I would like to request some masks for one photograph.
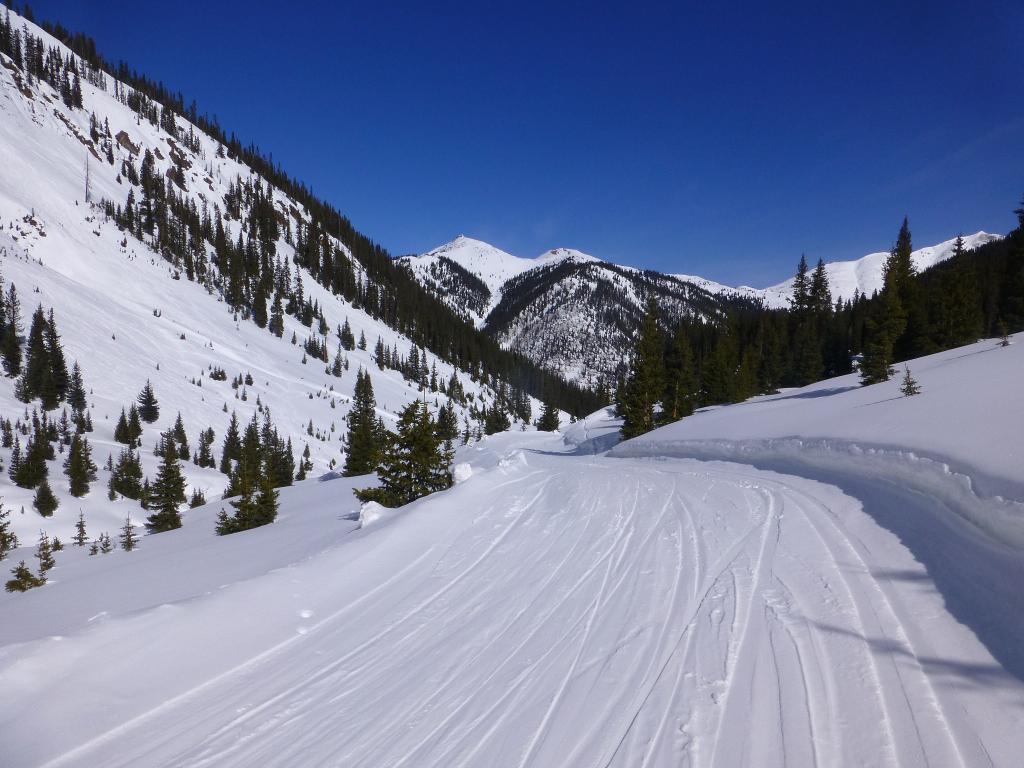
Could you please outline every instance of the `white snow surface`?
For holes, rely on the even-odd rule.
[[[287,315],[281,340],[247,319],[235,318],[217,293],[187,279],[147,245],[122,232],[96,208],[84,204],[84,170],[88,154],[93,201],[108,199],[122,205],[128,196],[129,182],[119,175],[122,160],[131,157],[138,168],[146,148],[154,152],[159,176],[172,166],[169,134],[137,117],[113,95],[114,79],[108,76],[106,92],[82,80],[84,110],[68,110],[48,84],[38,82],[21,92],[8,59],[0,54],[0,267],[6,286],[17,285],[26,333],[35,306],[53,307],[69,368],[76,359],[83,369],[95,431],[88,435],[100,473],[89,494],[79,500],[68,495],[62,455],[49,464],[49,481],[61,504],[52,518],[42,518],[32,508],[33,491],[15,487],[8,478],[10,449],[0,449],[0,494],[23,544],[33,543],[41,530],[67,541],[80,510],[84,512],[90,537],[117,530],[128,515],[139,525],[147,514],[132,500],[107,501],[106,456],[121,451],[112,434],[122,407],[130,406],[147,379],[152,381],[162,411],[158,423],[145,426],[141,454],[145,474],[154,478],[158,460],[152,452],[160,434],[171,427],[180,412],[193,449],[200,431],[210,426],[217,432],[213,450],[218,458],[232,409],[244,427],[260,404],[267,407],[282,436],[292,438],[296,462],[308,444],[316,476],[344,459],[345,419],[359,366],[370,372],[380,414],[388,423],[418,392],[396,371],[380,371],[371,356],[377,336],[406,356],[412,342],[325,289],[302,269],[305,296],[320,303],[329,326],[329,355],[332,360],[340,345],[334,331],[348,318],[356,338],[365,333],[369,349],[344,352],[349,367],[340,379],[327,374],[323,362],[303,359],[302,341],[316,332]],[[217,154],[217,143],[201,132],[199,156],[177,141],[176,148],[191,164],[186,176],[186,191],[199,208],[224,204],[223,196],[232,180],[257,178],[247,166]],[[136,151],[114,142],[114,166],[89,154],[82,139],[88,140],[90,111],[116,136],[123,130]],[[224,474],[183,462],[189,486],[203,490],[207,499],[219,498],[227,482]],[[14,380],[0,377],[0,414],[13,420],[32,410],[14,398]],[[494,393],[462,372],[456,372],[467,395],[491,399]],[[273,193],[283,216],[310,216],[277,189]],[[447,381],[455,369],[427,351],[428,365],[436,365],[440,381]],[[12,13],[12,21],[59,47],[56,39]],[[254,384],[235,391],[229,380],[251,372]],[[225,368],[229,381],[218,382],[208,378],[209,365]],[[290,262],[295,249],[282,238],[276,248]],[[227,221],[228,238],[237,238],[239,221]],[[445,403],[445,395],[430,395],[431,410]],[[460,420],[468,413],[457,405]],[[289,344],[294,332],[299,345]]]
[[[1010,457],[992,464],[990,457],[1020,450],[1022,394],[1008,371],[1021,371],[1021,347],[996,348],[988,342],[910,363],[924,393],[896,401],[888,384],[851,391],[842,381],[702,413],[600,454],[614,438],[615,418],[605,409],[557,434],[511,431],[460,449],[456,460],[473,470],[456,486],[355,528],[358,505],[349,492],[370,478],[308,482],[283,492],[280,522],[221,540],[210,533],[213,506],[192,511],[179,532],[145,537],[137,551],[90,557],[73,548],[60,553],[50,584],[26,594],[0,597],[0,730],[8,766],[453,766],[804,766],[1016,766],[1024,745],[1023,548],[968,518],[940,475],[922,471],[913,485],[855,460],[800,464],[789,444],[773,452],[772,435],[787,434],[811,454],[823,447],[810,438],[853,440],[867,424],[888,437],[892,463],[907,461],[926,437],[952,461],[971,456],[1009,489],[1020,478]],[[701,443],[716,451],[730,439],[761,445],[753,461],[790,462],[784,474],[739,463],[695,460]],[[976,408],[958,422],[939,419],[974,399],[1002,404],[999,412]]]
[[[889,255],[888,250],[869,254],[855,260],[830,262],[825,265],[833,300],[839,299],[848,300],[858,293],[870,295],[883,287],[885,263]],[[912,260],[919,273],[948,259],[954,254],[955,237],[935,245],[912,251]],[[779,284],[763,289],[752,289],[744,286],[734,290],[753,296],[761,296],[769,307],[789,307],[789,301],[792,296],[794,279],[792,278]],[[980,231],[963,237],[965,250],[972,250],[994,240],[999,240],[1001,236]]]
[[[583,261],[599,261],[595,258],[576,250],[561,248],[553,249],[533,258],[527,258],[515,256],[485,242],[460,234],[453,240],[422,255],[402,257],[398,260],[407,264],[423,280],[429,269],[442,256],[453,261],[483,281],[490,292],[490,299],[485,311],[479,314],[470,310],[471,318],[478,327],[483,325],[487,317],[501,300],[503,286],[512,278],[533,269],[567,260]]]

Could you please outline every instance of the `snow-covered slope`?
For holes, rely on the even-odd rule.
[[[275,247],[280,263],[302,277],[306,297],[320,306],[330,331],[326,336],[331,360],[340,350],[335,330],[347,319],[356,338],[365,335],[369,349],[343,352],[347,365],[340,379],[326,373],[325,364],[304,354],[301,343],[317,332],[287,314],[282,339],[229,310],[214,279],[196,283],[185,278],[182,266],[170,262],[104,216],[100,205],[87,205],[84,199],[87,158],[92,199],[124,204],[131,186],[123,174],[125,161],[138,166],[145,151],[153,152],[159,178],[183,167],[183,186],[175,192],[193,202],[197,211],[227,210],[225,197],[232,183],[257,179],[251,169],[219,152],[216,141],[198,132],[196,153],[155,125],[139,118],[124,102],[126,90],[107,77],[103,89],[82,78],[83,109],[69,109],[45,82],[29,80],[0,54],[0,267],[6,286],[15,284],[22,301],[22,322],[26,324],[37,304],[53,308],[69,366],[74,359],[82,365],[95,431],[89,437],[100,473],[89,494],[80,500],[69,497],[59,455],[49,466],[50,483],[62,501],[54,517],[44,520],[32,508],[33,491],[12,486],[5,470],[0,476],[0,496],[12,514],[16,531],[27,544],[43,529],[66,540],[81,509],[85,514],[91,535],[115,531],[129,513],[137,523],[146,516],[135,501],[107,501],[105,461],[122,447],[113,441],[113,429],[122,408],[131,404],[147,379],[153,383],[161,408],[160,420],[146,427],[141,450],[145,473],[153,478],[158,461],[152,451],[161,432],[169,428],[180,412],[193,449],[201,429],[214,428],[217,456],[232,410],[244,425],[260,407],[266,407],[282,435],[292,440],[296,461],[308,444],[316,476],[342,460],[346,412],[359,366],[370,371],[381,415],[389,421],[417,392],[397,371],[380,371],[371,356],[377,337],[406,355],[410,341],[318,284],[307,271],[291,262],[296,248],[283,232]],[[226,484],[224,474],[184,463],[190,486],[218,499]],[[310,221],[310,214],[276,189],[272,193],[282,223],[288,220],[291,231]],[[426,352],[442,382],[455,372],[468,395],[489,397],[488,388]],[[15,400],[13,379],[0,379],[0,415],[15,420],[33,408]],[[59,47],[47,33],[12,14],[12,22]],[[244,221],[226,218],[227,239],[233,242],[245,225]],[[233,390],[229,380],[249,372],[254,384]],[[210,366],[225,368],[229,381],[210,380]],[[90,115],[94,113],[103,134],[96,140],[90,136]],[[342,257],[350,252],[342,242],[329,238]],[[367,279],[360,263],[351,260],[359,281]],[[447,402],[443,394],[429,393],[430,404]],[[1,449],[0,460],[9,468],[10,450]],[[114,163],[107,163],[104,150],[109,143]],[[191,127],[179,117],[185,133]]]
[[[924,470],[917,450],[925,443],[965,472],[971,455],[1017,490],[1023,395],[1013,375],[1024,363],[1024,345],[997,348],[988,342],[910,363],[924,390],[915,399],[896,398],[889,384],[853,390],[842,380],[697,415],[596,456],[615,424],[604,411],[556,435],[512,431],[459,450],[461,484],[353,529],[351,481],[335,480],[284,491],[280,523],[220,540],[208,535],[215,506],[188,513],[183,530],[144,539],[139,550],[96,557],[65,549],[46,587],[0,600],[0,699],[5,766],[289,766],[293,765],[734,766],[1015,766],[1024,747],[1024,614],[1019,586],[1024,576],[1024,547],[962,513],[972,493],[965,476]],[[848,442],[829,464],[791,464],[786,474],[680,456],[722,449],[724,435],[775,453],[730,453],[739,462],[790,458],[792,441],[771,442],[775,435],[799,436],[806,454],[828,452],[812,436]],[[859,431],[885,436],[891,454],[872,463]],[[917,482],[884,474],[884,465],[917,466]],[[1002,509],[1020,522],[1021,509],[1005,498]],[[964,410],[963,423],[943,420]]]
[[[832,262],[825,264],[833,299],[850,300],[856,293],[869,295],[883,287],[884,265],[889,255],[888,250],[869,254],[856,260]],[[941,243],[914,251],[912,258],[917,271],[921,272],[953,256],[956,237]],[[766,305],[779,308],[788,307],[794,283],[792,278],[784,282],[764,289],[754,289],[743,287],[734,289],[748,295],[763,297]],[[964,237],[964,248],[969,251],[1000,238],[1001,236],[980,231]]]
[[[534,259],[516,257],[481,241],[462,236],[422,256],[408,256],[401,259],[425,287],[505,345],[521,353],[542,366],[565,377],[594,386],[601,381],[614,381],[628,353],[648,296],[656,296],[663,312],[674,318],[689,315],[713,318],[731,304],[759,302],[770,308],[788,308],[792,292],[792,279],[767,288],[733,287],[690,274],[664,274],[613,264],[570,249],[554,249]],[[831,262],[826,265],[833,299],[851,299],[857,293],[868,295],[881,288],[887,252],[877,252],[852,261]],[[920,272],[951,257],[956,238],[913,252],[914,264]],[[1001,237],[983,232],[963,237],[965,250],[971,250]]]
[[[400,257],[399,261],[407,265],[422,283],[458,312],[463,314],[477,326],[483,325],[489,315],[501,300],[503,288],[510,280],[530,270],[568,260],[581,263],[597,260],[581,252],[568,249],[554,249],[532,259],[514,256],[482,241],[461,235],[424,255]],[[451,268],[452,263],[480,281],[482,286],[466,278],[464,274]]]

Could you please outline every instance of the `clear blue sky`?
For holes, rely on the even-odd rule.
[[[622,263],[707,276],[728,283],[770,284],[789,276],[801,252],[830,261],[889,247],[907,213],[917,245],[930,244],[964,230],[1008,231],[1024,187],[1024,8],[1021,2],[830,4],[623,3],[602,8],[595,3],[249,3],[50,0],[31,4],[37,15],[93,35],[107,58],[121,60],[183,92],[245,140],[253,140],[395,254],[425,251],[464,232],[526,257],[562,245]]]

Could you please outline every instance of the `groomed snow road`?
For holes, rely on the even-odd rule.
[[[0,724],[6,765],[241,766],[1011,766],[1021,760],[1024,686],[994,661],[972,632],[949,616],[927,573],[895,537],[864,513],[859,502],[832,486],[726,463],[556,455],[553,441],[525,436],[496,463],[455,488],[374,524],[314,557],[193,601],[116,618],[59,640],[43,639],[0,652]]]

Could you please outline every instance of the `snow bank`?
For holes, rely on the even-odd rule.
[[[1000,346],[989,340],[908,362],[922,386],[922,394],[908,399],[899,394],[899,376],[886,383],[861,388],[855,374],[739,404],[702,410],[693,416],[614,447],[610,455],[619,457],[662,456],[730,460],[827,481],[830,476],[855,474],[890,481],[923,493],[970,521],[991,536],[1018,549],[1024,549],[1024,396],[1019,377],[1024,368],[1024,345]]]

